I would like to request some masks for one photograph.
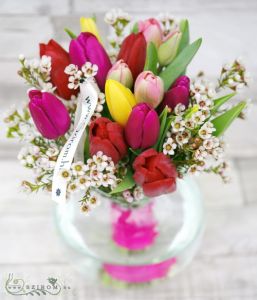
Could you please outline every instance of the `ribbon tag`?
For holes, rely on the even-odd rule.
[[[80,115],[76,124],[74,130],[59,154],[55,167],[53,175],[52,190],[52,200],[58,203],[66,203],[66,194],[67,182],[60,174],[62,170],[70,170],[71,165],[75,155],[78,145],[93,114],[97,105],[98,95],[93,78],[89,78],[83,82],[80,86],[80,94],[78,100],[78,104],[77,109],[81,109]]]

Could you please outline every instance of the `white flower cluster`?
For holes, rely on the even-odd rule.
[[[51,79],[50,75],[51,71],[51,57],[49,56],[44,55],[39,59],[30,59],[32,60],[26,59],[23,54],[19,55],[19,60],[22,66],[22,67],[18,72],[18,74],[24,78],[29,84],[36,87],[48,92],[52,92],[56,89],[55,88],[50,81]]]
[[[116,9],[112,9],[105,14],[104,20],[107,24],[112,25],[113,25],[118,22],[121,21],[129,22],[131,19],[131,18],[128,13],[124,12],[122,9],[118,8]]]
[[[12,138],[18,138],[23,141],[28,142],[29,142],[33,141],[36,137],[40,136],[39,132],[35,129],[35,126],[31,123],[30,116],[30,115],[27,108],[25,107],[24,106],[23,111],[18,111],[15,106],[11,106],[8,111],[7,110],[4,114],[4,122],[8,128],[7,135],[7,137]]]
[[[213,98],[215,97],[216,93],[213,83],[203,79],[199,80],[197,80],[192,82],[190,85],[190,91],[191,101],[199,106],[199,110],[203,112],[203,113],[207,118],[210,114],[210,110],[212,109],[213,105]]]
[[[246,70],[244,65],[241,59],[239,58],[232,63],[228,63],[223,66],[219,82],[221,87],[227,87],[233,90],[238,91],[242,89],[244,87],[249,85],[250,79],[251,81],[250,75]]]
[[[78,89],[80,83],[84,78],[95,77],[98,71],[98,67],[96,64],[92,64],[92,63],[88,61],[81,67],[81,70],[78,69],[78,66],[71,64],[66,67],[64,71],[67,75],[70,75],[68,81],[69,79],[68,88],[71,89]]]
[[[18,155],[18,159],[19,159],[22,165],[28,168],[34,169],[35,173],[39,175],[43,174],[47,172],[52,172],[55,166],[58,155],[60,150],[57,148],[55,144],[51,144],[47,149],[34,145],[30,145],[22,147]]]
[[[132,190],[134,191],[128,190],[126,190],[122,192],[122,195],[125,200],[129,203],[133,203],[131,202],[142,200],[144,197],[144,195],[142,187],[138,186],[137,186]]]
[[[70,170],[62,170],[60,174],[68,183],[68,192],[74,192],[80,190],[87,191],[90,187],[96,188],[103,187],[107,188],[107,187],[111,188],[111,189],[115,187],[117,183],[117,179],[115,175],[115,167],[113,162],[110,158],[103,154],[104,153],[100,151],[91,158],[87,160],[86,165],[82,162],[77,162],[73,163]]]

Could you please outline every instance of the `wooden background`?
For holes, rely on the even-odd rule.
[[[255,103],[248,121],[243,122],[238,120],[229,131],[227,135],[229,142],[228,156],[231,162],[232,183],[225,186],[214,175],[197,178],[204,194],[206,213],[206,230],[201,247],[193,263],[181,274],[174,278],[161,283],[129,290],[114,290],[88,282],[69,265],[63,245],[57,237],[52,220],[52,211],[54,206],[49,197],[40,194],[28,196],[19,191],[19,182],[28,175],[16,160],[19,145],[4,139],[4,126],[1,122],[0,144],[0,299],[14,299],[4,291],[4,281],[10,272],[31,282],[42,283],[49,276],[56,276],[71,286],[71,290],[64,292],[54,299],[128,300],[133,299],[166,300],[257,300],[257,125],[256,118],[257,108]],[[203,45],[188,72],[193,75],[203,68],[211,79],[216,77],[222,63],[241,55],[252,73],[253,79],[252,88],[246,93],[239,96],[240,100],[251,94],[256,101],[257,41],[256,37],[257,23],[257,0],[214,0],[160,0],[156,1],[140,0],[135,1],[101,0],[1,0],[0,5],[0,108],[2,112],[13,103],[19,104],[26,100],[26,87],[16,73],[18,67],[17,56],[22,53],[29,57],[37,56],[37,44],[53,37],[66,46],[68,40],[63,31],[64,26],[79,32],[78,17],[82,15],[90,16],[94,11],[97,15],[102,33],[106,36],[107,30],[101,19],[105,11],[113,7],[121,7],[136,16],[154,16],[158,13],[168,11],[178,18],[188,17],[191,25],[192,39],[203,36]]]

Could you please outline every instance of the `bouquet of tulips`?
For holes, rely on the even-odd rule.
[[[202,172],[212,172],[218,174],[227,182],[226,170],[227,164],[224,158],[224,148],[223,133],[237,117],[244,117],[247,100],[232,104],[227,102],[242,88],[248,85],[249,77],[240,59],[223,66],[217,82],[211,83],[200,74],[194,78],[189,78],[186,74],[187,67],[200,47],[202,40],[189,41],[189,25],[187,20],[176,21],[168,15],[161,15],[156,19],[152,18],[131,23],[129,15],[120,10],[112,10],[106,14],[105,20],[110,26],[109,48],[105,49],[94,18],[81,18],[81,32],[77,35],[65,28],[70,40],[68,52],[52,38],[47,44],[39,44],[39,59],[26,59],[22,54],[19,58],[21,67],[18,73],[31,87],[28,92],[29,100],[21,110],[14,109],[6,116],[5,121],[8,126],[7,136],[20,138],[26,145],[21,149],[18,157],[22,165],[35,171],[35,182],[23,181],[22,186],[29,191],[37,191],[42,188],[51,192],[54,170],[58,156],[75,128],[75,122],[83,81],[92,80],[98,98],[96,106],[84,133],[85,137],[80,147],[83,153],[83,159],[73,161],[70,168],[61,170],[59,175],[67,184],[67,193],[83,192],[81,203],[82,211],[89,212],[98,202],[95,191],[99,190],[121,204],[132,206],[140,205],[145,199],[173,192],[176,188],[176,180],[187,175]]]

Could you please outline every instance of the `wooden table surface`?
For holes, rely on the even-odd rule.
[[[149,286],[128,289],[114,289],[86,281],[84,277],[70,266],[64,247],[58,236],[53,225],[53,204],[48,196],[39,194],[27,196],[19,191],[19,182],[30,174],[22,168],[16,159],[19,145],[6,140],[2,129],[0,135],[0,285],[0,299],[28,299],[28,296],[19,298],[7,294],[4,288],[5,281],[10,273],[39,285],[49,277],[57,277],[70,286],[70,290],[65,291],[52,299],[128,300],[132,299],[167,300],[257,300],[257,146],[256,123],[257,106],[254,105],[248,121],[239,121],[228,131],[227,138],[229,142],[228,155],[231,162],[232,183],[225,186],[214,176],[202,176],[197,179],[204,195],[204,201],[206,216],[206,229],[200,249],[192,264],[183,272],[175,277]],[[185,0],[136,1],[114,0],[105,1],[61,0],[42,0],[8,1],[1,0],[0,7],[0,98],[1,110],[5,110],[11,103],[21,103],[26,97],[26,88],[15,74],[18,66],[16,58],[20,52],[32,56],[36,54],[38,41],[47,41],[52,35],[63,43],[66,38],[61,29],[66,26],[78,31],[78,17],[83,13],[90,15],[94,10],[101,17],[108,7],[120,6],[136,15],[154,15],[160,11],[171,11],[176,17],[187,16],[191,21],[193,38],[203,35],[205,44],[189,70],[194,75],[199,69],[205,69],[207,74],[214,78],[222,62],[243,54],[252,74],[256,74],[257,68],[256,50],[257,2],[253,0],[245,1],[233,0],[217,1]],[[251,90],[254,99],[257,89],[253,82]],[[106,32],[103,28],[101,21],[102,32]]]

